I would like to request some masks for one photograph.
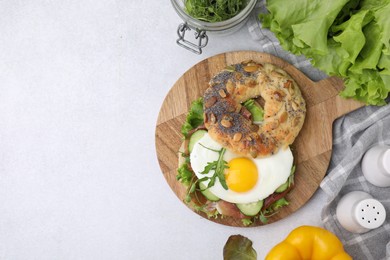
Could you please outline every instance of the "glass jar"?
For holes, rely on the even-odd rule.
[[[183,21],[178,27],[177,32],[179,38],[176,40],[177,44],[195,53],[200,54],[202,53],[202,49],[207,45],[208,41],[208,37],[206,33],[222,36],[234,33],[244,25],[249,17],[256,4],[257,0],[247,0],[245,7],[238,14],[231,18],[224,21],[218,22],[207,22],[196,19],[187,14],[185,10],[185,0],[171,0],[172,5],[177,13]],[[190,41],[185,39],[185,32],[191,30],[195,30],[195,42]]]

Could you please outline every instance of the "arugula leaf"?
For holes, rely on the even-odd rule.
[[[203,98],[198,98],[200,99],[195,100],[192,102],[188,113],[186,119],[181,128],[181,132],[185,138],[187,138],[190,131],[201,125],[204,121],[203,112]]]
[[[210,172],[211,170],[215,170],[216,167],[218,162],[216,161],[212,162],[208,162],[207,167],[206,165],[204,169],[201,173],[200,171],[201,174],[206,174]]]
[[[208,163],[205,167],[201,174],[207,174],[211,171],[214,171],[214,173],[211,177],[207,177],[210,181],[208,184],[207,188],[214,186],[216,178],[218,178],[221,184],[226,191],[228,188],[226,182],[224,171],[228,168],[227,162],[223,159],[223,157],[226,151],[226,148],[222,148],[219,150],[214,150],[204,146],[205,145],[199,144],[201,145],[205,148],[218,153],[219,155],[217,161],[209,162]]]
[[[228,238],[228,239],[223,249],[223,254],[224,260],[256,260],[257,258],[257,254],[255,250],[253,249],[251,240],[241,235],[233,235]]]

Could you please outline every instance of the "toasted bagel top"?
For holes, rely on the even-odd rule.
[[[221,71],[210,80],[209,87],[204,94],[204,123],[211,137],[225,147],[236,153],[256,157],[264,157],[274,154],[281,148],[292,144],[300,131],[304,122],[306,111],[305,101],[297,84],[285,71],[271,64],[263,64],[252,61],[248,61],[232,65]],[[264,120],[259,124],[254,124],[243,108],[242,103],[249,99],[259,97],[264,98]]]

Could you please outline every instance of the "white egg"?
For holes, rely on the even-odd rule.
[[[252,161],[256,166],[258,174],[258,178],[256,183],[253,183],[254,186],[250,190],[242,192],[237,192],[230,189],[224,189],[218,178],[213,186],[209,188],[209,191],[221,199],[233,203],[249,203],[264,199],[273,193],[280,186],[285,183],[290,175],[293,162],[293,156],[289,147],[285,149],[281,149],[274,155],[264,158],[246,158]],[[191,167],[199,180],[205,177],[205,176],[210,177],[214,174],[213,170],[206,174],[200,173],[204,170],[208,163],[218,160],[219,153],[215,151],[221,150],[222,146],[211,138],[209,134],[206,133],[194,146],[190,156]],[[226,149],[223,159],[228,162],[235,158],[242,158],[243,156],[235,154]],[[209,179],[203,183],[208,186]]]

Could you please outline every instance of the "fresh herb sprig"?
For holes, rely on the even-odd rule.
[[[228,188],[227,183],[226,185],[225,172],[224,174],[225,169],[229,168],[226,161],[223,158],[224,155],[226,151],[226,148],[222,148],[219,150],[212,149],[204,146],[205,145],[199,144],[202,146],[207,149],[219,153],[218,158],[217,160],[212,162],[208,162],[201,174],[207,174],[211,171],[214,170],[214,174],[210,177],[208,177],[202,178],[202,181],[210,180],[208,184],[207,188],[214,186],[216,179],[217,178],[218,178],[222,186],[226,191]]]
[[[215,185],[216,179],[218,178],[223,188],[227,190],[228,188],[226,181],[224,170],[228,168],[227,162],[223,158],[227,148],[222,148],[219,150],[212,149],[207,147],[200,143],[200,145],[207,149],[215,152],[219,154],[217,160],[212,162],[208,162],[201,174],[207,174],[211,171],[215,171],[211,177],[206,176],[198,180],[194,175],[190,180],[188,175],[186,175],[187,179],[188,186],[187,193],[185,198],[185,202],[190,203],[192,194],[197,190],[198,183],[204,182],[210,180],[207,186],[205,189],[209,188]]]

